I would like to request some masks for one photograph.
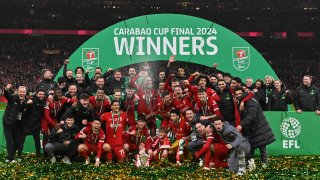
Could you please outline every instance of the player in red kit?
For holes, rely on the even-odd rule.
[[[163,95],[163,102],[158,102],[158,104],[159,112],[162,117],[163,118],[161,123],[161,127],[169,127],[170,116],[170,112],[173,106],[173,100],[171,94],[169,92],[165,91]]]
[[[41,123],[41,130],[44,136],[43,145],[44,146],[47,140],[48,132],[49,134],[49,129],[52,129],[59,121],[61,117],[64,112],[62,112],[62,107],[67,103],[72,103],[76,101],[75,99],[71,99],[63,97],[62,92],[63,91],[59,88],[55,88],[53,92],[53,97],[47,99],[46,106],[44,110],[44,118],[42,118]]]
[[[205,89],[205,93],[206,91],[208,97],[211,97],[211,95],[216,102],[220,101],[220,97],[218,95],[212,88],[208,87],[208,85],[210,82],[208,76],[204,75],[200,75],[199,72],[195,72],[197,73],[193,73],[188,79],[188,80],[190,84],[187,86],[190,92],[192,92],[193,95],[197,97],[195,97],[196,102],[198,98],[198,90],[202,88],[203,89]],[[196,80],[196,82],[198,85],[199,86],[195,86],[189,85],[192,83],[193,79],[196,76],[198,76]]]
[[[105,94],[104,89],[100,88],[98,88],[96,92],[96,96],[90,96],[89,99],[89,103],[93,106],[94,110],[95,117],[100,117],[103,113],[108,111],[110,108],[110,103],[109,99],[107,99]]]
[[[106,140],[104,145],[103,146],[103,150],[106,151],[107,155],[106,160],[107,158],[107,163],[111,163],[114,156],[115,157],[116,157],[119,163],[123,163],[124,161],[125,156],[124,145],[124,135],[126,130],[127,118],[126,113],[122,111],[120,111],[120,102],[116,100],[115,100],[111,102],[111,112],[107,112],[103,114],[102,115],[100,119],[105,122],[106,122]]]
[[[150,130],[150,134],[153,136],[157,135],[156,134],[156,121],[155,116],[158,114],[157,110],[157,91],[153,88],[152,87],[152,81],[151,77],[147,76],[145,76],[144,71],[141,71],[138,75],[131,79],[130,82],[131,85],[139,91],[137,93],[139,97],[138,110],[138,114],[146,114],[147,124]],[[138,80],[139,76],[144,78],[143,84],[140,86],[134,83]]]
[[[150,149],[148,149],[148,154],[152,155],[151,156],[151,161],[155,161],[163,159],[168,157],[168,149],[170,148],[170,144],[171,144],[169,139],[167,136],[167,131],[165,127],[161,127],[159,130],[159,134],[154,138],[151,139]]]
[[[185,117],[185,114],[186,110],[190,109],[194,109],[192,104],[190,100],[189,94],[183,94],[182,88],[180,86],[176,86],[174,89],[174,95],[173,102],[173,106],[180,111],[183,116]]]
[[[102,129],[101,128],[101,124],[100,120],[95,119],[92,123],[89,123],[89,125],[83,128],[75,137],[75,139],[80,139],[78,138],[84,139],[84,144],[80,144],[78,147],[78,151],[80,154],[82,156],[86,159],[85,164],[89,164],[90,162],[90,155],[92,152],[96,154],[95,162],[95,166],[99,166],[100,164],[100,159],[102,152],[102,147],[105,140],[105,135]]]
[[[176,162],[178,165],[182,165],[179,163],[181,162],[180,157],[183,153],[184,148],[186,141],[187,136],[190,134],[191,128],[189,124],[187,122],[183,117],[184,116],[180,116],[180,111],[177,109],[172,109],[170,112],[171,119],[169,129],[174,133],[175,137],[175,141],[170,148],[170,150],[174,152],[176,156]]]
[[[131,127],[136,125],[135,116],[135,107],[138,102],[139,98],[138,96],[133,93],[135,93],[135,89],[130,85],[129,84],[126,88],[126,93],[123,99],[121,106],[122,111],[126,112],[128,120],[128,126]]]
[[[129,151],[135,154],[136,154],[141,150],[145,150],[150,148],[150,143],[151,137],[149,133],[149,131],[146,126],[146,119],[144,115],[140,114],[139,113],[137,120],[137,125],[131,126],[125,134],[125,141],[127,145],[125,145],[124,150],[125,148],[125,152],[129,152]]]
[[[220,111],[218,105],[212,96],[208,97],[206,92],[205,89],[201,88],[198,92],[198,99],[195,106],[195,110],[200,116],[200,120],[211,120],[213,117],[218,116],[222,116]]]

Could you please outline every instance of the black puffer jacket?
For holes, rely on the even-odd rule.
[[[45,100],[41,101],[39,99],[37,96],[33,96],[33,100],[32,98],[33,103],[31,104],[27,104],[26,108],[26,112],[25,112],[22,120],[23,128],[23,133],[28,135],[29,134],[39,133],[41,128],[41,120],[44,114]]]
[[[309,87],[302,85],[296,89],[294,97],[294,105],[296,109],[296,110],[300,109],[303,111],[311,111],[320,110],[320,94],[319,90],[316,86],[312,85]]]
[[[3,116],[3,124],[5,125],[12,126],[17,122],[19,118],[21,119],[26,109],[26,104],[27,100],[25,98],[25,100],[21,102],[18,96],[19,95],[12,95],[13,91],[9,90],[5,90],[4,93],[4,95],[8,102]]]
[[[57,129],[56,128],[52,128],[49,135],[49,142],[52,143],[56,142],[63,143],[65,141],[70,141],[70,143],[74,143],[75,141],[74,139],[75,135],[81,130],[75,125],[69,128],[66,124],[60,127],[63,131],[61,133],[57,133]]]
[[[83,128],[85,126],[82,124],[82,120],[86,119],[88,123],[89,122],[92,122],[94,118],[94,113],[93,109],[89,107],[87,108],[85,108],[82,104],[78,103],[75,107],[71,106],[63,115],[61,118],[61,120],[65,120],[68,116],[68,115],[72,115],[74,117],[75,121],[75,125],[79,127],[79,128]]]
[[[56,82],[50,79],[44,79],[44,80],[40,82],[37,84],[35,89],[36,89],[37,92],[39,89],[43,89],[44,90],[46,94],[48,94],[50,89],[54,89],[54,88],[58,87]]]
[[[218,94],[220,98],[220,101],[218,103],[219,108],[222,115],[224,119],[225,120],[229,122],[233,125],[234,125],[235,121],[235,113],[234,106],[235,108],[233,97],[230,91],[229,90],[222,92],[219,89]]]
[[[258,102],[253,98],[246,102],[244,106],[245,110],[240,112],[241,114],[241,123],[240,123],[243,128],[243,132],[248,138],[250,144],[252,148],[255,148],[270,144],[276,140],[271,128],[263,113],[263,112]],[[241,98],[243,99],[247,95],[243,94],[245,95]]]

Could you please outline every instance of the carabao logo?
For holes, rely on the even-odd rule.
[[[283,135],[287,138],[296,138],[301,132],[301,125],[299,121],[295,118],[291,117],[289,117],[285,119],[281,122],[280,129]]]
[[[249,47],[234,47],[232,48],[233,60],[233,64],[234,68],[238,70],[239,71],[243,71],[249,68],[250,64],[250,56]]]
[[[84,69],[89,71],[90,72],[94,71],[97,66],[98,68],[99,64],[99,48],[82,48],[82,65]]]

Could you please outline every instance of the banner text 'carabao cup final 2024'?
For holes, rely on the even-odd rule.
[[[69,68],[73,69],[79,65],[92,72],[97,66],[101,67],[104,71],[110,68],[114,69],[132,64],[149,61],[166,60],[173,54],[176,55],[176,61],[181,61],[205,65],[211,67],[214,62],[219,64],[218,70],[231,73],[233,76],[237,76],[242,78],[251,77],[255,79],[262,78],[266,75],[271,75],[277,77],[275,73],[259,52],[243,39],[233,32],[213,22],[199,18],[190,16],[174,14],[156,14],[154,15],[147,15],[134,18],[123,21],[109,27],[96,34],[83,44],[71,55],[70,60]],[[62,70],[60,70],[57,77],[62,76]]]

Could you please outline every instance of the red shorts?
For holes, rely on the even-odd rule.
[[[114,146],[110,145],[111,147],[111,152],[107,153],[107,160],[112,160],[114,156],[117,160],[123,160],[125,157],[125,152],[123,146],[124,145],[120,145]]]

